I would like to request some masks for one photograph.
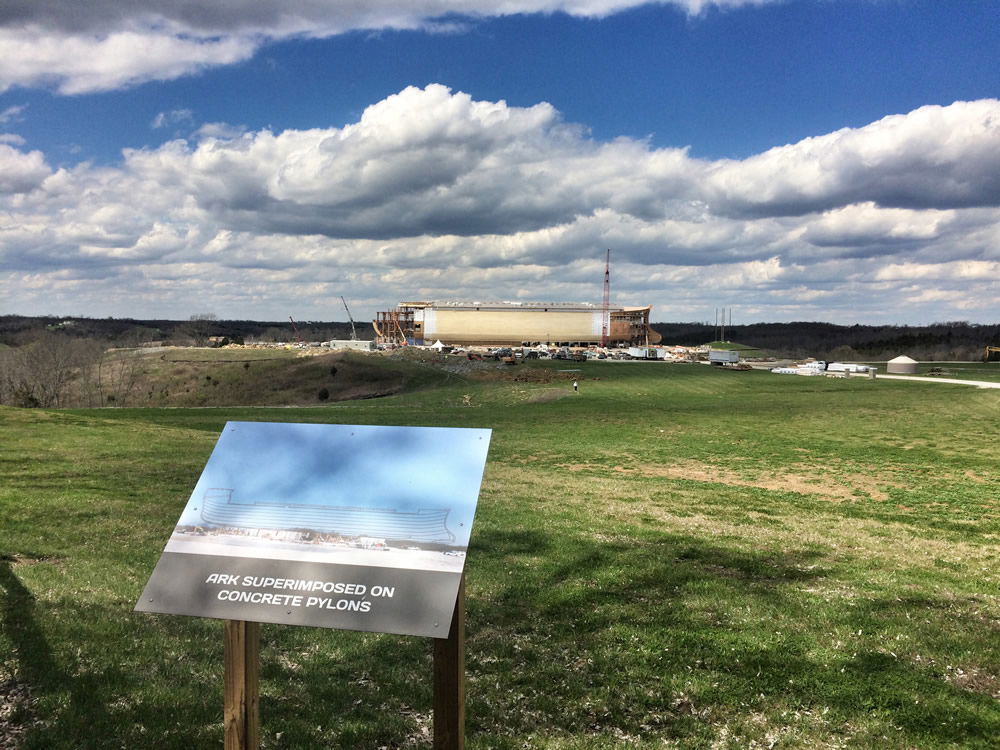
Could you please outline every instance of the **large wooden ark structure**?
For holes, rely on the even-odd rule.
[[[378,313],[373,323],[378,343],[432,344],[438,341],[448,345],[487,345],[514,346],[524,344],[580,345],[601,344],[606,334],[608,346],[656,344],[660,342],[660,335],[649,327],[650,306],[641,307],[603,306],[589,303],[422,301],[418,302],[401,302],[395,309]]]

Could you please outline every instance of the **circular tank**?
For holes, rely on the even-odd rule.
[[[890,374],[916,374],[918,362],[909,357],[903,355],[890,360],[887,364],[887,372]]]

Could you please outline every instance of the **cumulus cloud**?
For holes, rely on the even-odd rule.
[[[823,247],[871,246],[898,243],[910,243],[923,242],[939,237],[956,215],[954,210],[925,210],[882,208],[869,201],[827,211],[815,220],[808,223],[804,229],[803,238],[813,245]]]
[[[36,189],[51,172],[47,165],[41,152],[37,151],[24,152],[4,143],[0,143],[0,194],[23,193]]]
[[[958,208],[1000,205],[1000,108],[996,99],[955,103],[950,106],[926,106],[904,115],[892,115],[862,128],[842,130],[769,151],[742,161],[720,162],[709,171],[707,189],[717,211],[743,215],[800,215],[870,200],[883,207],[910,208]]]
[[[965,286],[970,298],[961,317],[996,315],[996,265],[1000,260],[1000,195],[996,189],[1000,102],[989,100],[918,109],[859,128],[823,135],[738,161],[694,160],[687,151],[626,139],[598,143],[544,102],[527,107],[477,100],[439,85],[406,89],[368,107],[356,121],[340,128],[246,132],[220,124],[154,148],[126,151],[119,166],[52,169],[41,153],[0,141],[0,269],[0,295],[12,303],[31,297],[36,279],[47,278],[55,291],[44,300],[91,299],[100,311],[126,293],[124,286],[105,298],[98,291],[124,278],[136,304],[163,296],[201,308],[198,294],[220,300],[217,312],[235,316],[276,314],[313,296],[315,305],[348,289],[362,314],[404,298],[474,295],[480,298],[594,300],[599,297],[604,248],[613,248],[615,297],[624,303],[655,303],[662,318],[691,319],[682,313],[692,300],[723,294],[738,298],[749,316],[756,308],[772,320],[787,311],[843,305],[851,316],[891,304],[897,312],[937,304],[922,291]],[[896,188],[906,174],[908,193]]]
[[[527,232],[602,219],[609,237],[630,236],[640,247],[643,234],[678,251],[722,244],[762,246],[761,219],[815,215],[801,225],[800,238],[817,247],[867,246],[927,240],[941,233],[958,208],[1000,206],[1000,102],[991,100],[920,109],[861,128],[818,137],[741,161],[707,162],[690,158],[684,149],[653,149],[638,141],[592,142],[578,126],[565,124],[549,104],[513,108],[504,102],[482,102],[434,83],[422,89],[411,87],[367,108],[358,122],[339,128],[247,133],[234,137],[205,137],[193,145],[179,141],[154,151],[129,151],[126,169],[154,182],[183,185],[188,195],[225,225],[269,232],[363,238],[451,234],[465,236]]]
[[[208,3],[192,3],[187,0],[138,0],[127,3],[105,0],[82,3],[67,0],[14,0],[0,4],[0,93],[12,86],[50,86],[65,94],[103,91],[155,80],[169,80],[210,67],[238,63],[250,57],[264,44],[294,37],[324,38],[354,30],[423,29],[430,31],[453,31],[462,24],[440,18],[455,15],[473,18],[526,13],[563,13],[583,17],[602,17],[650,2],[646,0],[509,0],[499,6],[479,0],[370,0],[366,2],[340,2],[336,0],[257,0],[252,3],[224,0]],[[711,7],[730,8],[745,5],[760,5],[778,0],[661,0],[690,15],[698,15]]]

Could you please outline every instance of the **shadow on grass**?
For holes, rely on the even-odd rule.
[[[843,601],[821,604],[803,591],[830,575],[819,552],[792,550],[785,554],[739,551],[719,541],[649,531],[606,539],[550,528],[490,528],[496,521],[483,523],[470,550],[467,654],[469,747],[544,747],[548,741],[595,747],[614,745],[624,737],[642,738],[651,748],[669,740],[687,747],[709,746],[724,731],[742,747],[784,731],[791,745],[830,744],[833,740],[890,747],[987,746],[1000,734],[1000,710],[992,698],[949,685],[937,671],[877,649],[880,633],[906,627],[915,603],[889,597],[872,602]],[[24,747],[198,747],[221,738],[221,626],[195,618],[145,617],[97,606],[81,612],[73,629],[81,652],[79,668],[60,664],[35,618],[32,597],[5,562],[0,577],[5,592],[4,627],[15,646],[21,676],[41,696],[64,695],[44,727],[29,729]],[[266,625],[263,629],[261,704],[263,747],[427,747],[431,700],[431,642],[423,639]],[[978,647],[963,640],[967,623],[953,605],[940,613],[958,624],[919,647],[939,657]],[[849,628],[867,633],[838,651],[829,641]],[[126,666],[118,667],[100,652],[116,652],[118,637]],[[102,619],[118,622],[114,637],[100,627]],[[128,707],[110,709],[127,692]],[[937,606],[930,596],[920,606]]]
[[[484,593],[471,604],[470,671],[477,681],[504,686],[488,694],[469,692],[475,730],[514,737],[543,733],[576,737],[591,732],[615,730],[621,735],[672,738],[695,744],[711,739],[722,724],[744,721],[749,712],[772,714],[762,732],[793,723],[785,714],[827,711],[828,730],[817,724],[800,741],[825,741],[838,723],[874,743],[886,732],[898,746],[989,745],[1000,732],[1000,708],[990,696],[958,689],[926,666],[894,657],[880,647],[880,634],[905,628],[914,611],[907,602],[889,597],[866,604],[847,601],[817,606],[816,598],[801,591],[828,576],[820,552],[793,550],[785,554],[749,553],[678,534],[646,535],[625,541],[595,542],[580,536],[559,540],[541,531],[511,535],[491,534],[470,557],[495,575],[473,588]],[[967,631],[953,607],[929,651],[960,653],[983,648],[982,642],[964,635],[977,631],[974,614],[967,614]],[[830,649],[831,631],[855,626],[859,616],[870,633],[838,652]],[[996,648],[983,656],[995,666]]]
[[[0,588],[4,593],[2,612],[0,619],[4,633],[11,643],[13,660],[19,681],[27,684],[37,700],[57,694],[66,707],[56,726],[47,722],[45,716],[33,717],[41,720],[41,725],[34,728],[25,740],[24,747],[50,747],[55,745],[46,738],[50,732],[75,737],[79,747],[96,746],[90,733],[95,726],[99,727],[108,723],[108,714],[103,698],[101,687],[104,681],[100,675],[84,671],[74,675],[57,661],[43,631],[36,618],[34,597],[17,576],[9,560],[3,558],[0,562]]]

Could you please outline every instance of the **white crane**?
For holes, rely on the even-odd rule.
[[[352,333],[351,338],[352,341],[356,341],[357,339],[356,331],[354,322],[347,304],[345,298],[341,295],[341,299],[343,303],[351,324]]]

